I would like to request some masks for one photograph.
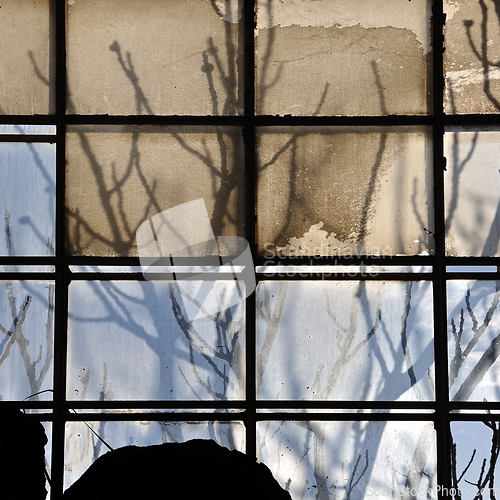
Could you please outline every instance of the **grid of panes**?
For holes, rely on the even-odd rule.
[[[205,437],[258,456],[295,498],[395,494],[398,499],[416,487],[420,498],[456,484],[476,448],[477,456],[457,486],[478,481],[482,457],[493,467],[490,439],[496,435],[498,302],[497,268],[499,188],[498,147],[498,10],[492,0],[381,0],[284,2],[239,0],[182,2],[163,0],[152,2],[25,0],[2,4],[3,75],[0,140],[3,227],[0,368],[2,404],[42,412],[49,438],[47,457],[52,466],[53,499],[107,449],[96,433],[114,447]],[[137,229],[158,213],[198,198],[204,201],[215,236],[245,236],[253,251],[257,282],[255,293],[234,303],[235,282],[215,281],[208,302],[198,307],[196,282],[149,281],[142,276],[136,243]],[[443,35],[446,52],[435,51]]]

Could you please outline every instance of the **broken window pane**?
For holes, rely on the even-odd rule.
[[[498,477],[499,470],[497,465],[498,441],[499,431],[498,422],[493,421],[489,422],[451,422],[451,431],[453,443],[456,447],[452,448],[452,485],[455,490],[460,490],[460,497],[464,500],[472,500],[476,498],[492,499],[496,498],[495,490],[499,487],[495,481]],[[477,485],[485,481],[481,496]],[[492,471],[491,483],[489,476]],[[485,471],[481,472],[483,466]]]
[[[427,114],[431,109],[430,91],[431,86],[430,30],[431,2],[427,0],[414,0],[410,2],[399,2],[396,9],[392,1],[382,0],[335,0],[326,0],[298,2],[279,2],[271,0],[258,0],[256,43],[256,109],[259,114],[277,115],[376,115]]]
[[[69,321],[67,398],[73,400],[215,400],[244,399],[245,390],[244,373],[245,366],[244,311],[244,300],[238,300],[236,282],[211,282],[211,288],[200,302],[199,292],[207,282],[110,282],[72,282],[69,291]],[[225,304],[236,304],[227,309]]]
[[[55,223],[55,162],[56,150],[55,145],[40,143],[1,143],[0,148],[0,185],[10,187],[3,190],[0,200],[0,215],[4,221],[0,241],[0,256],[39,256],[54,255]]]
[[[49,5],[52,0],[4,0],[1,5],[0,26],[0,37],[2,49],[2,56],[0,64],[0,73],[2,77],[2,84],[0,88],[0,114],[16,114],[23,115],[50,114],[55,112],[54,86],[55,66],[55,60],[52,45],[53,39],[52,20]]]
[[[227,127],[98,127],[77,126],[68,128],[67,149],[66,203],[67,211],[67,250],[71,255],[137,256],[136,231],[143,222],[165,210],[190,201],[203,198],[214,235],[242,235],[244,214],[243,207],[242,143],[240,129]]]
[[[177,1],[159,0],[148,2],[141,0],[108,0],[97,4],[78,0],[69,0],[67,11],[68,113],[127,115],[135,114],[180,115],[236,115],[242,112],[242,94],[239,66],[244,61],[240,54],[240,20],[243,1],[233,0],[218,1],[204,0]]]
[[[432,422],[386,422],[382,421],[358,422],[346,421],[330,422],[306,421],[267,422],[257,422],[257,433],[258,459],[268,466],[282,487],[289,491],[293,500],[310,500],[334,498],[344,499],[355,498],[414,498],[420,500],[437,499],[436,457],[435,433]]]
[[[260,283],[257,289],[257,394],[259,399],[298,400],[356,400],[363,401],[434,400],[432,309],[432,287],[430,282],[409,282],[299,281],[273,281]]]
[[[52,400],[52,392],[37,393],[53,388],[54,296],[55,287],[53,282],[47,281],[1,281],[0,286],[0,400],[23,400],[31,396],[30,401],[45,400]]]
[[[500,376],[500,364],[496,362],[500,352],[498,348],[500,325],[500,312],[498,308],[500,297],[500,282],[492,281],[474,281],[456,280],[447,282],[448,330],[448,344],[450,399],[457,401],[499,401],[498,380]]]
[[[497,165],[500,152],[500,131],[493,129],[471,130],[455,127],[447,130],[444,141],[447,166],[445,173],[446,229],[446,251],[449,256],[500,256],[499,242],[500,238],[500,170]]]
[[[431,142],[426,127],[366,127],[362,129],[354,127],[297,127],[292,130],[288,128],[260,128],[258,138],[258,161],[259,175],[257,197],[257,241],[260,252],[268,256],[283,255],[320,255],[327,256],[360,254],[403,255],[429,254],[433,252],[433,187]]]
[[[446,92],[445,93],[445,112],[451,114],[498,113],[500,109],[500,69],[498,63],[500,59],[500,38],[498,27],[500,20],[500,12],[497,2],[490,0],[462,0],[458,2],[454,0],[444,0],[443,5],[446,16],[444,63]]]

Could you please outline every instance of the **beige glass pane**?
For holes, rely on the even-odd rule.
[[[138,254],[136,244],[136,231],[142,223],[163,211],[184,203],[203,198],[214,235],[242,235],[243,218],[241,140],[239,128],[195,127],[68,127],[67,144],[66,205],[67,209],[67,251],[73,255],[125,256]]]
[[[362,115],[427,114],[431,108],[429,92],[431,67],[430,28],[431,2],[427,0],[400,1],[395,7],[393,0],[294,0],[283,2],[271,0],[258,0],[256,42],[256,72],[257,90],[256,109],[259,114],[280,115]]]
[[[260,128],[258,138],[258,154],[259,174],[257,200],[258,233],[257,238],[259,252],[269,256],[322,255],[326,256],[364,254],[405,255],[429,254],[433,252],[432,161],[427,129],[418,127],[406,128],[357,128],[353,127],[281,129]]]
[[[496,113],[500,110],[500,68],[498,64],[500,57],[500,34],[498,29],[500,20],[500,10],[497,2],[490,0],[444,0],[443,5],[446,14],[444,62],[446,91],[445,96],[445,112],[449,114]]]
[[[54,94],[53,96],[55,67],[51,44],[53,40],[53,18],[51,10],[52,0],[6,0],[1,2],[0,15],[0,41],[2,48],[2,57],[0,63],[0,71],[2,83],[0,87],[0,114],[22,114],[26,115],[55,113]]]
[[[242,108],[242,95],[238,66],[244,61],[239,55],[242,0],[213,1],[209,0],[109,0],[98,2],[87,0],[67,0],[67,54],[69,97],[67,103],[68,113],[88,114],[231,115],[241,114]]]
[[[447,161],[447,168],[445,172],[446,232],[446,251],[449,256],[500,256],[500,175],[498,165],[498,160],[500,153],[500,131],[492,129],[488,130],[467,130],[459,128],[451,128],[445,134],[445,154]]]

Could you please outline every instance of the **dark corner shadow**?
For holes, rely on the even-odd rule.
[[[128,446],[107,453],[96,460],[82,476],[63,495],[63,499],[71,500],[120,498],[122,500],[144,498],[154,498],[159,495],[174,499],[197,500],[214,496],[219,500],[239,499],[278,500],[291,500],[289,493],[281,488],[265,465],[256,462],[247,455],[237,451],[231,451],[210,440],[196,439],[182,443],[168,443],[146,447]]]

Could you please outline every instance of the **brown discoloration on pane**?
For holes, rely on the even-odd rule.
[[[397,133],[391,128],[368,129],[363,133],[353,128],[321,129],[317,128],[304,133],[303,128],[294,135],[289,130],[261,129],[258,145],[259,178],[257,199],[258,231],[257,239],[260,252],[269,255],[274,254],[339,255],[359,253],[414,254],[433,251],[433,240],[426,231],[432,230],[432,164],[426,141],[426,132],[422,129],[402,129]]]
[[[445,111],[450,114],[497,113],[500,109],[500,68],[496,67],[500,59],[500,11],[491,0],[461,0],[460,2],[452,1],[445,2],[445,9],[447,16],[445,31],[445,43],[444,62],[446,87],[445,98]]]
[[[411,30],[391,27],[377,28],[365,28],[359,25],[351,27],[305,27],[292,25],[285,27],[276,26],[269,29],[260,29],[256,40],[257,88],[257,112],[261,114],[277,114],[308,115],[314,113],[321,115],[376,115],[399,114],[426,114],[431,110],[430,93],[431,59]]]
[[[54,58],[50,51],[50,44],[53,39],[53,34],[50,16],[49,0],[6,0],[1,2],[0,15],[0,41],[2,49],[2,56],[0,62],[0,114],[24,114],[29,115],[54,113],[55,109],[54,94]]]
[[[236,22],[238,14],[233,12],[228,14],[225,9],[234,6],[234,2],[212,4],[209,0],[109,0],[97,2],[89,0],[75,0],[67,7],[67,51],[69,100],[68,112],[82,114],[143,114],[234,115],[242,112],[241,93],[238,68],[242,60],[238,55],[241,38],[241,23]],[[217,10],[217,5],[221,5],[222,10]],[[234,22],[226,21],[227,16]]]
[[[222,235],[243,235],[241,152],[241,137],[237,129],[208,127],[161,128],[147,127],[80,127],[69,128],[67,139],[66,207],[67,213],[67,251],[72,255],[89,255],[118,256],[137,255],[135,232],[142,222],[166,209],[200,198],[204,200],[215,236]]]

